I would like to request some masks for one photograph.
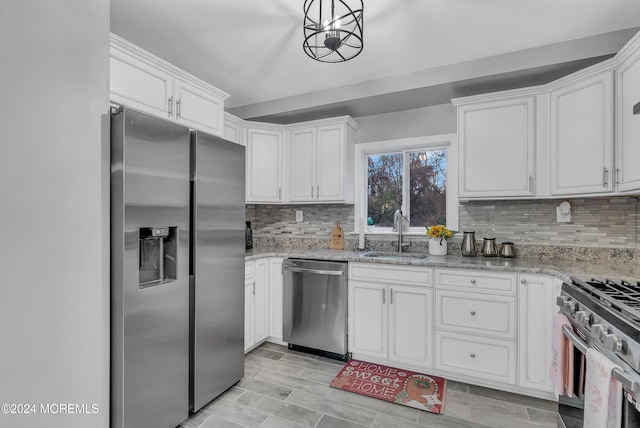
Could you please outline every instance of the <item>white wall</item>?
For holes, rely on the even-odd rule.
[[[452,104],[444,104],[434,106],[354,118],[359,125],[356,134],[356,143],[381,141],[446,134],[457,132],[456,110]]]
[[[0,112],[0,403],[35,403],[37,414],[7,415],[0,412],[0,427],[17,427],[108,428],[109,344],[109,163],[108,116],[109,0],[21,0],[0,2],[0,81],[3,87]],[[98,414],[41,414],[40,404],[60,404],[97,405]]]

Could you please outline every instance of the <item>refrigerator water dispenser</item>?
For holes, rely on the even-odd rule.
[[[177,257],[176,248],[177,227],[145,227],[139,229],[139,288],[145,288],[175,281],[177,269],[176,268]]]

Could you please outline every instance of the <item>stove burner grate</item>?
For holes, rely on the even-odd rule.
[[[621,313],[631,320],[636,323],[640,323],[640,280],[635,284],[623,280],[618,283],[610,280],[601,281],[593,278],[588,281],[583,281],[576,278],[572,278],[573,283],[581,288],[597,300]]]

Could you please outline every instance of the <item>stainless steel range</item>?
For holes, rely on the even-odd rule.
[[[573,277],[570,282],[563,283],[561,294],[556,300],[560,310],[570,321],[573,328],[564,327],[564,333],[575,346],[575,352],[585,354],[588,348],[594,348],[623,369],[613,371],[612,376],[620,381],[623,387],[624,395],[622,414],[622,428],[640,427],[640,282],[600,280],[593,279],[586,281]],[[583,427],[582,417],[584,401],[579,398],[559,396],[559,410],[558,427]]]

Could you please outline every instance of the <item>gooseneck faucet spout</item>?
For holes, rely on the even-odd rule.
[[[398,233],[398,253],[402,253],[403,249],[409,246],[409,243],[402,243],[403,237],[403,230],[406,224],[408,226],[409,221],[402,213],[399,209],[395,211],[394,218],[394,222],[393,231]]]

